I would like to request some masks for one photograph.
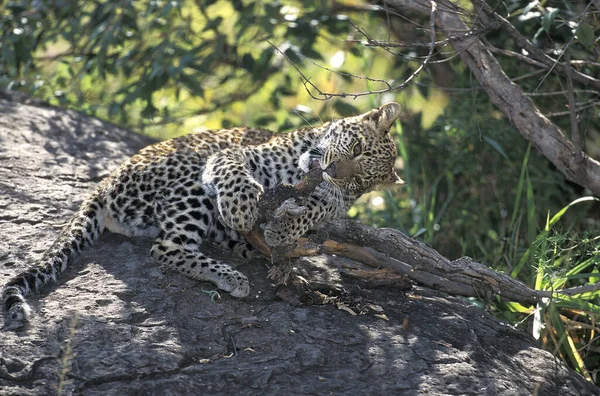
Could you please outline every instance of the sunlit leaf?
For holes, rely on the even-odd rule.
[[[557,8],[548,8],[549,11],[544,14],[541,21],[542,27],[546,33],[550,33],[550,30],[555,18],[558,13],[559,9]]]

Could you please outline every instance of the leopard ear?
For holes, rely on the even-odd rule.
[[[397,103],[391,102],[384,105],[365,114],[365,118],[373,120],[376,124],[378,129],[384,132],[388,132],[394,122],[397,120],[401,113],[401,106]]]
[[[379,116],[378,125],[381,130],[389,131],[392,125],[399,117],[401,113],[401,106],[397,103],[391,102],[381,106],[379,109]]]

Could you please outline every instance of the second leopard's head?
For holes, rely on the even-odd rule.
[[[318,160],[318,164],[323,170],[323,178],[331,184],[352,193],[360,194],[380,188],[392,185],[405,184],[394,170],[394,166],[397,154],[396,146],[393,139],[390,135],[390,128],[400,115],[401,109],[400,105],[392,102],[363,114],[334,121],[325,126],[326,130],[317,146],[300,156],[299,165],[306,173]]]

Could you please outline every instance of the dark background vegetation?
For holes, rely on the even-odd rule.
[[[452,259],[465,255],[518,278],[539,290],[597,283],[600,279],[600,207],[584,184],[571,182],[512,126],[510,120],[494,105],[452,45],[457,36],[477,35],[495,55],[506,75],[534,100],[536,107],[573,140],[580,135],[581,147],[591,158],[600,159],[599,90],[559,72],[559,67],[540,67],[518,44],[505,26],[480,22],[481,1],[452,1],[472,30],[451,35],[438,30],[430,59],[430,15],[384,2],[337,1],[226,1],[41,0],[4,2],[0,7],[0,88],[24,92],[50,103],[82,112],[161,140],[201,129],[248,125],[282,131],[359,113],[388,101],[399,101],[406,109],[395,130],[400,154],[398,169],[408,185],[400,191],[368,194],[348,214],[370,224],[397,228],[428,243]],[[591,78],[600,78],[600,48],[598,41],[600,6],[597,1],[490,1],[486,4],[546,55]],[[532,307],[497,302],[490,308],[502,318],[538,336],[549,350],[565,359],[588,379],[599,384],[600,354],[600,291]],[[410,83],[400,90],[387,90],[410,78],[426,59],[428,64]],[[376,95],[355,95],[374,90],[387,91]],[[326,99],[318,90],[340,95]]]

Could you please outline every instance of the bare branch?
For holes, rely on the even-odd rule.
[[[548,67],[543,63],[524,55],[509,50],[499,49],[488,43],[486,43],[486,48],[492,53],[498,54],[514,58],[532,65],[544,69],[548,69]]]
[[[568,91],[566,90],[560,90],[562,91],[542,92],[538,92],[526,93],[527,96],[536,97],[553,96],[562,95],[566,95]],[[571,92],[582,94],[589,94],[596,95],[596,96],[600,95],[600,92],[595,90],[579,90],[575,89]]]
[[[400,84],[392,86],[388,83],[382,80],[375,80],[365,77],[363,78],[373,81],[382,82],[386,84],[387,88],[378,90],[350,93],[336,93],[323,91],[310,81],[310,78],[306,77],[294,63],[281,50],[268,40],[265,39],[272,47],[290,63],[298,73],[306,90],[311,97],[316,100],[328,100],[334,97],[340,97],[345,98],[350,97],[356,99],[357,97],[376,94],[380,94],[391,91],[402,89],[409,84],[413,79],[417,77],[426,66],[433,55],[436,41],[435,24],[437,5],[435,1],[430,0],[430,39],[429,52],[423,61],[415,71],[404,81]],[[366,33],[360,31],[363,35]],[[312,90],[316,91],[315,95]]]

